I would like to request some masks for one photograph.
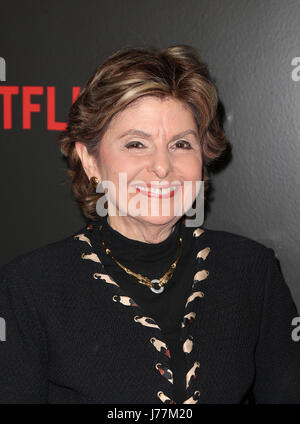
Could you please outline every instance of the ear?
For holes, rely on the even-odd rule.
[[[77,141],[76,143],[75,141],[75,147],[78,155],[80,159],[85,172],[89,180],[93,175],[99,178],[100,178],[99,171],[94,156],[90,155],[87,150],[86,145],[81,142]]]

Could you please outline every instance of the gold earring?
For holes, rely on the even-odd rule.
[[[100,181],[99,180],[97,177],[93,176],[94,177],[91,177],[90,181],[91,185],[95,188],[97,188],[98,185]]]

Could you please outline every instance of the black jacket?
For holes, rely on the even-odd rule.
[[[175,403],[174,385],[169,340],[157,321],[145,310],[126,288],[126,284],[108,274],[104,256],[96,245],[98,227],[89,225],[63,240],[48,245],[15,259],[0,269],[0,317],[4,318],[6,326],[6,340],[0,342],[0,403],[66,403],[149,404]],[[292,320],[298,313],[289,290],[280,273],[274,251],[250,239],[231,233],[201,228],[184,227],[184,237],[190,249],[181,266],[180,280],[187,291],[182,300],[182,309],[178,307],[180,319],[180,344],[182,348],[185,390],[184,403],[241,403],[251,401],[258,403],[300,403],[300,343],[292,339]],[[134,261],[131,252],[125,252]]]

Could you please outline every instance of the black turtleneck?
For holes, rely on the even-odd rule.
[[[169,268],[177,256],[181,230],[183,238],[183,254],[172,277],[161,294],[155,294],[146,286],[140,284],[107,256],[100,241],[99,225],[103,217],[61,240],[18,257],[0,269],[0,403],[54,403],[140,404],[195,404],[238,404],[253,401],[257,403],[300,403],[300,345],[298,324],[293,322],[299,315],[288,287],[284,281],[273,250],[245,237],[228,232],[199,228],[188,228],[179,220],[167,239],[160,243],[150,244],[127,238],[109,226],[105,219],[103,236],[113,255],[129,268],[152,279],[161,277]],[[128,296],[135,300],[136,305],[128,302]],[[173,372],[173,385],[169,370]]]
[[[159,294],[153,293],[150,288],[138,282],[134,277],[129,275],[114,262],[110,256],[106,254],[101,243],[101,235],[100,230],[91,232],[91,237],[103,264],[107,273],[113,277],[124,291],[157,322],[169,343],[171,355],[171,367],[173,375],[175,399],[177,403],[182,403],[185,398],[185,386],[184,353],[179,339],[180,335],[180,327],[186,300],[190,293],[194,269],[187,269],[182,265],[189,262],[188,257],[191,257],[192,244],[190,238],[192,233],[187,231],[181,218],[177,223],[173,231],[163,242],[151,244],[128,238],[112,228],[104,216],[93,226],[98,229],[102,224],[102,236],[107,247],[111,250],[111,254],[123,265],[135,272],[143,275],[151,279],[160,278],[170,267],[177,257],[179,250],[179,238],[182,234],[182,254],[172,277],[166,284],[163,292]]]

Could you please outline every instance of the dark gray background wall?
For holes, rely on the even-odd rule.
[[[56,87],[56,119],[64,122],[71,102],[71,90],[73,86],[82,86],[98,64],[110,54],[119,48],[153,45],[159,47],[185,43],[198,48],[216,82],[226,115],[225,127],[232,150],[230,164],[213,175],[214,191],[209,213],[205,223],[207,227],[235,232],[257,240],[276,251],[285,278],[300,309],[300,228],[298,215],[300,211],[299,180],[300,176],[299,120],[300,114],[300,81],[292,80],[293,58],[300,56],[300,1],[286,0],[163,0],[56,1],[46,2],[28,1],[8,1],[1,5],[0,26],[0,56],[6,59],[6,80],[1,85]],[[72,198],[69,184],[66,180],[65,165],[56,146],[58,131],[46,131],[46,96],[33,96],[32,100],[41,103],[41,113],[32,113],[32,130],[22,130],[22,104],[20,95],[13,98],[13,129],[3,130],[3,103],[0,97],[1,211],[1,265],[16,256],[67,236],[83,226],[84,220]]]

